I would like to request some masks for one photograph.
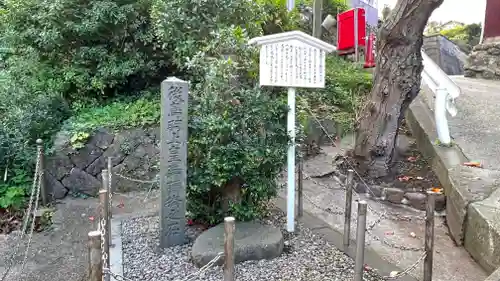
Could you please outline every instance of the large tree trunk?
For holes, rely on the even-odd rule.
[[[356,144],[353,153],[360,171],[372,177],[377,178],[386,176],[392,165],[397,135],[406,109],[418,94],[420,89],[421,73],[423,68],[422,63],[421,50],[423,42],[423,32],[429,18],[434,10],[442,4],[443,0],[399,0],[388,18],[379,29],[377,40],[377,51],[376,66],[373,86],[368,101],[357,128]]]

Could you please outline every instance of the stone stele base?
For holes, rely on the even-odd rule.
[[[235,263],[239,263],[244,261],[251,260],[271,259],[277,257],[282,253],[284,245],[284,240],[280,229],[269,225],[265,225],[255,222],[236,222],[235,227],[235,241],[234,245],[235,253]],[[222,223],[204,232],[196,239],[192,249],[192,257],[193,261],[198,267],[202,267],[212,260],[219,253],[224,251],[224,224]],[[222,265],[223,261],[222,257],[216,264]]]
[[[464,68],[464,76],[467,77],[484,79],[493,80],[500,80],[500,41],[499,37],[494,39],[488,39],[483,43],[475,46],[472,51],[467,60],[467,62]]]

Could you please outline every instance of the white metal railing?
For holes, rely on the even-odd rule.
[[[452,116],[456,116],[457,112],[454,102],[455,99],[459,97],[461,90],[437,64],[422,50],[423,65],[422,80],[431,90],[435,95],[435,106],[434,110],[436,126],[439,140],[442,144],[449,145],[451,141],[446,113],[447,112]]]

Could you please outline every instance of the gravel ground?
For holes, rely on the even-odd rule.
[[[352,280],[354,261],[330,244],[299,224],[296,234],[290,235],[285,230],[285,218],[282,212],[274,210],[264,222],[281,228],[285,238],[285,249],[281,256],[272,260],[248,261],[236,265],[236,281],[262,281],[271,280],[296,281],[300,280],[307,281],[323,280],[338,281]],[[136,218],[123,222],[123,238],[124,271],[125,277],[135,281],[168,281],[197,280],[201,281],[222,280],[222,268],[217,266],[209,269],[203,273],[196,275],[198,269],[190,261],[190,252],[192,243],[163,250],[159,250],[159,218],[156,216]],[[365,272],[365,281],[378,281],[383,279],[371,270]],[[202,231],[198,228],[191,227],[186,231],[189,238],[193,239]],[[191,274],[195,274],[191,279]]]

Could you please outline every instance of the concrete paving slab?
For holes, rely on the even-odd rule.
[[[449,118],[451,134],[454,140],[460,147],[466,156],[472,160],[482,162],[484,167],[491,170],[500,170],[500,105],[499,101],[500,89],[500,81],[495,81],[466,78],[462,76],[451,76],[452,80],[462,89],[462,94],[456,101],[458,112],[456,117]]]
[[[366,199],[370,207],[368,213],[367,226],[379,220],[381,214],[398,214],[412,218],[412,220],[384,219],[377,223],[372,232],[374,236],[366,236],[366,242],[370,247],[380,258],[396,267],[404,269],[415,263],[422,254],[422,251],[412,250],[402,250],[401,247],[422,248],[425,228],[424,223],[424,212],[401,205],[388,204],[374,201],[364,195],[355,195],[354,200]],[[435,236],[434,281],[483,281],[487,276],[486,272],[475,262],[464,248],[456,246],[450,237],[443,217],[438,217],[436,221]],[[304,195],[304,210],[316,217],[338,232],[343,233],[344,217],[339,211],[343,211],[345,204],[345,193],[333,179],[309,179],[303,181]],[[421,264],[410,275],[418,280],[422,280],[423,268]],[[324,150],[331,158],[342,150],[334,148],[329,148]],[[356,222],[352,222],[351,237],[355,237],[356,232],[355,228]],[[286,189],[280,191],[280,197],[284,200],[286,196]],[[357,203],[353,203],[353,218],[357,212]],[[308,163],[307,167],[315,167],[314,158]],[[411,237],[412,232],[416,237]],[[317,184],[320,180],[322,184]],[[309,172],[305,169],[305,173]]]
[[[87,281],[88,260],[87,237],[89,231],[97,230],[97,219],[98,211],[98,200],[94,198],[85,199],[67,198],[56,206],[56,210],[53,216],[53,229],[45,232],[34,234],[32,240],[24,270],[21,265],[24,259],[24,251],[26,247],[26,238],[23,242],[17,254],[13,254],[18,241],[15,235],[0,235],[0,278],[10,264],[11,256],[15,262],[10,273],[5,280],[12,281]],[[159,192],[154,190],[145,202],[142,202],[148,192],[139,192],[114,196],[113,211],[116,216],[128,216],[151,212],[158,209]]]

